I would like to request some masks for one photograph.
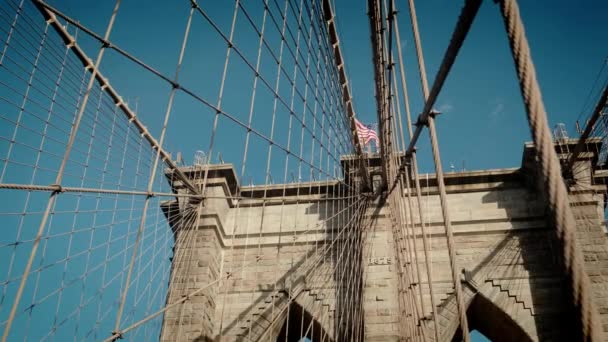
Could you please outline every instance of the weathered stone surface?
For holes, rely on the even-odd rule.
[[[174,306],[165,313],[161,341],[207,340],[274,339],[284,332],[286,319],[304,321],[310,337],[318,333],[328,340],[336,339],[344,329],[344,323],[360,324],[366,341],[405,340],[408,327],[422,317],[427,337],[434,339],[434,330],[439,329],[440,339],[448,341],[458,332],[458,317],[441,208],[433,174],[423,184],[424,233],[428,236],[430,269],[438,319],[435,325],[422,238],[423,231],[415,200],[413,204],[414,228],[400,227],[388,206],[375,202],[366,209],[360,231],[344,234],[345,228],[356,216],[358,203],[351,199],[324,199],[346,197],[344,191],[333,182],[323,182],[240,188],[247,200],[231,200],[239,187],[230,165],[212,166],[207,189],[209,197],[194,223],[175,228],[176,245],[168,304],[197,291],[182,304]],[[568,337],[575,313],[561,263],[561,248],[553,228],[547,224],[544,199],[530,184],[530,155],[524,155],[523,168],[446,174],[446,181],[458,267],[467,274],[461,277],[470,327],[481,331],[493,340],[558,340]],[[585,261],[585,269],[591,280],[596,304],[603,323],[608,327],[608,248],[603,217],[605,188],[590,180],[590,173],[577,172],[574,177],[585,186],[571,188],[571,205],[578,222],[577,242]],[[179,214],[196,211],[197,205],[184,203]],[[353,312],[361,312],[360,318],[346,317]],[[261,199],[263,190],[267,195],[265,202]],[[296,297],[290,305],[289,295]]]

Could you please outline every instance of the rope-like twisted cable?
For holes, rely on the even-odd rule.
[[[470,341],[466,304],[463,295],[456,257],[456,248],[454,240],[445,186],[437,136],[433,116],[429,113],[443,85],[474,20],[481,4],[481,0],[467,0],[463,7],[450,42],[430,93],[429,89],[420,37],[418,29],[414,0],[409,0],[410,14],[418,62],[420,77],[425,104],[423,111],[418,120],[419,124],[425,122],[428,126],[437,178],[437,184],[439,191],[442,214],[444,222],[452,279],[457,301],[457,306],[462,336],[462,340],[466,342]],[[412,154],[413,167],[417,190],[417,195],[420,201],[420,193],[414,153],[414,147],[422,129],[422,125],[418,125],[411,139],[406,155]],[[427,253],[426,244],[425,245],[425,254]],[[438,310],[434,306],[433,311]],[[436,325],[436,336],[438,334]],[[422,210],[420,213],[422,218]]]
[[[584,340],[598,341],[601,339],[601,328],[597,311],[593,302],[590,281],[585,271],[582,254],[576,245],[576,222],[570,207],[568,197],[568,192],[562,177],[560,164],[557,156],[548,124],[546,112],[536,74],[518,5],[515,0],[501,0],[500,6],[517,71],[520,87],[524,102],[537,156],[540,166],[542,184],[547,195],[548,204],[558,237],[562,243],[564,263],[567,272],[571,278],[571,285],[573,292],[574,304],[580,308],[581,323]]]

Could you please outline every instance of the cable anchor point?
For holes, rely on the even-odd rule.
[[[421,126],[419,125],[428,126],[428,118],[431,117],[434,119],[436,116],[442,114],[441,112],[435,109],[431,109],[426,116],[425,113],[421,113],[418,117],[415,123],[416,126]]]
[[[118,331],[112,331],[112,337],[113,335],[112,341],[117,341],[115,340],[123,339],[124,337],[122,332]]]

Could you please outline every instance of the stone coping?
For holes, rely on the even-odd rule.
[[[185,175],[194,180],[201,179],[206,172],[209,181],[220,179],[224,179],[227,196],[235,196],[240,191],[242,197],[254,199],[278,197],[303,196],[310,196],[341,193],[345,194],[348,190],[342,184],[342,179],[281,184],[241,186],[233,164],[228,163],[224,164],[213,164],[202,166],[185,166],[179,168]],[[527,141],[524,145],[521,167],[455,172],[447,172],[444,176],[448,192],[473,191],[479,191],[483,188],[507,187],[510,183],[523,184],[535,177],[535,173],[532,169],[536,163],[533,143]],[[591,160],[594,166],[597,162],[597,152],[601,146],[601,138],[588,138],[586,151],[581,154],[581,159]],[[565,139],[556,143],[556,151],[562,156],[567,157],[567,153],[563,153],[564,149],[572,152],[579,139]],[[437,187],[436,174],[431,173],[418,175],[423,189]],[[344,155],[340,158],[345,174],[345,178],[349,176],[351,163],[358,158],[354,155]],[[608,175],[608,170],[593,168],[594,183],[603,182]],[[367,156],[371,169],[380,168],[380,154],[371,152]],[[166,175],[171,181],[175,192],[183,186],[180,181],[171,179],[171,172],[167,171]],[[404,153],[399,153],[400,157],[404,157]],[[477,185],[470,188],[466,187],[469,185]],[[492,186],[485,186],[481,184],[487,184]]]

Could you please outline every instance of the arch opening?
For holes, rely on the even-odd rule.
[[[277,342],[323,341],[321,340],[332,341],[330,337],[320,324],[309,312],[296,302],[292,302],[289,308],[289,312],[277,337]]]
[[[525,330],[504,311],[489,299],[479,292],[473,299],[467,310],[467,316],[470,332],[476,331],[477,338],[476,342],[488,341],[497,342],[520,341],[532,341],[532,339]],[[452,341],[459,340],[461,333],[459,330]]]
[[[491,342],[491,340],[489,339],[484,335],[480,332],[478,330],[474,329],[475,330],[471,330],[471,335],[470,333],[471,341],[472,342]]]

